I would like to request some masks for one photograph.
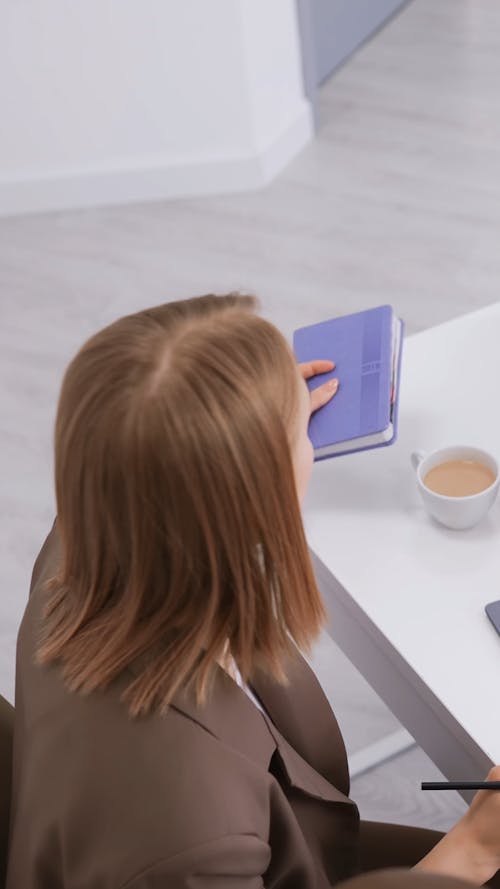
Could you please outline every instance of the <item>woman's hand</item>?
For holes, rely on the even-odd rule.
[[[339,383],[338,379],[333,379],[317,387],[311,394],[311,413],[328,402],[334,396],[338,390]],[[317,374],[326,373],[334,369],[336,364],[333,361],[324,359],[320,359],[303,363],[299,363],[298,367],[304,379],[308,379]]]
[[[491,871],[488,877],[493,875],[500,867],[500,790],[480,790],[474,796],[468,810],[458,823],[461,827],[480,860],[486,862]],[[489,771],[486,781],[500,781],[500,766],[495,766]]]
[[[468,811],[426,856],[416,865],[417,869],[432,871],[458,876],[481,885],[492,877],[500,867],[500,790],[480,790],[474,796]],[[489,771],[486,781],[500,781],[500,766],[495,766]]]

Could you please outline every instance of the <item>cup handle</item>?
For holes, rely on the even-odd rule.
[[[427,455],[424,451],[416,451],[411,454],[410,460],[414,470],[417,470],[420,463],[424,460]]]

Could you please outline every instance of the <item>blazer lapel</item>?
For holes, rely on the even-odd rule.
[[[328,703],[321,698],[312,718],[300,723],[303,694],[310,692],[311,679],[307,665],[301,660],[298,671],[302,676],[302,684],[296,685],[297,674],[291,677],[290,693],[272,679],[260,677],[254,686],[268,713],[262,714],[241,688],[227,674],[223,669],[218,666],[211,694],[205,706],[201,708],[196,704],[194,690],[178,693],[174,698],[171,705],[225,743],[267,770],[276,750],[285,778],[290,785],[315,798],[332,802],[355,805],[339,788],[318,769],[314,754],[316,750],[323,754],[320,765],[327,765],[325,753],[315,738],[319,724],[320,732],[325,732],[324,709],[331,713]],[[302,748],[306,747],[309,760],[295,745],[296,738]],[[334,745],[326,745],[331,754]],[[333,729],[339,730],[335,719]],[[305,743],[309,732],[312,737]],[[328,724],[325,730],[332,729]]]
[[[276,748],[276,742],[259,710],[238,685],[221,667],[217,668],[212,690],[205,707],[198,707],[193,689],[177,693],[172,700],[171,707],[178,710],[225,743],[236,749],[251,760],[267,769]]]
[[[273,733],[291,780],[298,780],[299,772],[305,776],[307,769],[302,770],[296,756],[307,764],[341,794],[347,800],[349,792],[349,776],[346,749],[338,724],[328,701],[316,677],[298,651],[296,655],[287,663],[286,671],[290,684],[284,687],[262,672],[257,673],[252,683],[252,689],[264,706],[271,719],[270,729]]]
[[[276,742],[276,750],[281,762],[283,770],[289,784],[305,793],[318,799],[338,803],[354,805],[353,801],[325,778],[320,772],[306,761],[291,745],[276,728],[270,720],[266,717],[269,729]]]
[[[355,806],[348,796],[349,780],[345,747],[338,725],[328,702],[315,676],[299,653],[286,667],[290,686],[284,687],[259,670],[251,686],[267,711],[263,715],[241,688],[222,668],[218,665],[211,692],[204,707],[199,707],[196,701],[194,689],[178,692],[171,701],[171,707],[197,723],[217,738],[268,771],[274,753],[277,752],[285,778],[290,785],[316,798]],[[128,667],[137,676],[137,664]]]

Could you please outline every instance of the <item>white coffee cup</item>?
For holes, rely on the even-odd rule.
[[[456,446],[439,449],[427,454],[418,450],[411,455],[411,461],[417,477],[417,483],[425,508],[437,521],[451,529],[464,529],[473,527],[485,516],[495,501],[500,483],[499,468],[496,459],[486,451],[473,447]],[[467,496],[445,496],[430,490],[424,483],[424,479],[429,471],[439,465],[452,460],[474,460],[488,467],[495,474],[495,480],[488,488],[475,494]]]

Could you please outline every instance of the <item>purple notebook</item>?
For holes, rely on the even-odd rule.
[[[310,391],[334,376],[339,379],[339,390],[332,400],[313,414],[309,426],[309,435],[313,444],[315,460],[391,444],[396,440],[399,384],[404,325],[395,315],[391,306],[385,305],[376,308],[318,323],[295,331],[293,343],[296,358],[300,362],[323,358],[334,360],[337,365],[333,371],[315,377],[308,381]]]

